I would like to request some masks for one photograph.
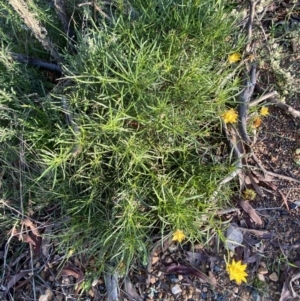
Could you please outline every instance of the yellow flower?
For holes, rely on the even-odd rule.
[[[225,123],[236,123],[237,121],[238,115],[236,111],[232,108],[231,109],[224,112],[221,116],[223,119]]]
[[[260,117],[258,116],[256,116],[253,120],[253,127],[257,128],[261,125],[262,121]]]
[[[237,284],[241,284],[243,282],[247,282],[245,277],[249,275],[245,272],[247,266],[246,264],[242,264],[241,261],[235,262],[234,258],[230,264],[228,262],[226,269],[229,274],[230,280],[235,280]]]
[[[256,196],[256,192],[254,190],[250,189],[246,189],[243,193],[244,198],[247,200],[254,200]]]
[[[184,233],[180,230],[176,230],[173,235],[173,239],[171,240],[176,241],[178,241],[180,244],[182,241],[185,237]]]
[[[229,54],[228,59],[229,63],[235,63],[239,61],[240,61],[241,57],[241,54],[237,53],[234,53],[230,55]]]
[[[266,116],[270,114],[269,113],[268,107],[263,107],[265,106],[261,107],[261,109],[260,113],[262,116]]]

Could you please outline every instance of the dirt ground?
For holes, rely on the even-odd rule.
[[[258,226],[240,206],[238,193],[234,199],[232,209],[215,217],[228,222],[243,230],[243,242],[235,250],[235,258],[247,264],[248,282],[241,285],[229,280],[226,268],[227,251],[215,235],[207,245],[196,245],[169,243],[163,245],[159,243],[153,249],[148,267],[135,266],[126,279],[118,278],[121,300],[141,300],[216,301],[254,300],[252,301],[300,300],[300,141],[300,116],[294,117],[288,112],[273,104],[267,99],[259,105],[269,106],[269,115],[264,118],[261,125],[256,131],[256,141],[251,147],[263,167],[272,174],[257,183],[263,193],[250,202],[262,221],[262,225]],[[81,285],[76,284],[84,279],[84,258],[74,257],[63,268],[59,265],[66,255],[55,253],[55,243],[41,241],[41,237],[27,236],[26,250],[19,254],[14,254],[14,246],[19,244],[18,240],[10,242],[10,250],[5,250],[5,242],[0,249],[1,262],[6,251],[15,258],[7,269],[9,275],[13,275],[7,283],[2,279],[1,295],[4,300],[38,300],[42,301],[81,300],[109,300],[108,291],[103,278],[95,279],[90,290],[80,296]],[[284,102],[300,112],[300,4],[288,1],[272,1],[261,8],[254,23],[253,34],[257,42],[256,57],[260,73],[256,81],[268,92],[278,90],[278,99],[285,97]],[[270,29],[271,23],[279,26],[284,25],[286,31],[273,36]],[[33,244],[42,246],[41,251],[44,256],[35,256],[33,262],[29,260],[35,251],[30,240],[35,240]],[[34,281],[31,272],[33,267],[37,270]],[[209,277],[209,281],[205,280],[203,274]],[[258,94],[254,93],[253,99],[258,98]],[[29,229],[37,226],[28,224]],[[283,176],[278,178],[275,174]]]

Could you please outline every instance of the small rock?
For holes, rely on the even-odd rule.
[[[152,259],[152,265],[155,265],[159,260],[159,256],[153,256]]]
[[[55,277],[51,275],[52,276],[49,276],[48,280],[51,282],[55,281]]]
[[[178,275],[178,279],[179,281],[183,280],[183,276],[182,275]]]
[[[274,271],[273,273],[269,275],[270,280],[273,280],[271,281],[277,282],[278,281],[278,277],[276,273]]]
[[[207,292],[201,292],[201,298],[205,300],[207,299]]]
[[[238,286],[237,288],[236,286],[233,290],[235,294],[238,294],[239,290]]]
[[[260,301],[261,299],[261,298],[257,290],[254,289],[251,294],[252,296],[253,301]]]
[[[177,284],[174,286],[173,286],[171,290],[173,294],[176,294],[174,295],[181,293],[182,291],[179,285]]]
[[[207,287],[203,287],[202,292],[207,292],[208,291]]]
[[[258,273],[261,274],[265,275],[266,273],[267,275],[268,271],[265,267],[260,266],[258,269]]]
[[[167,256],[164,261],[165,261],[166,264],[172,263],[173,261],[173,259],[169,256]]]
[[[155,276],[151,276],[150,281],[151,284],[154,284],[156,281],[156,277]]]
[[[52,298],[53,294],[52,290],[48,288],[47,288],[44,295],[40,295],[39,300],[40,301],[48,301]]]
[[[62,294],[58,294],[57,296],[56,294],[56,300],[61,301],[63,301],[64,297]]]
[[[265,278],[263,274],[258,273],[257,276],[259,280],[265,282]]]
[[[262,261],[261,260],[260,265],[261,267],[266,268],[266,263]]]
[[[225,301],[226,300],[224,296],[225,295],[218,293],[220,294],[216,294],[214,297],[214,300],[219,301]]]
[[[39,263],[38,261],[35,266],[35,268],[39,268],[41,265],[40,261]]]
[[[175,283],[179,282],[179,279],[175,276],[177,275],[172,274],[168,274],[170,275],[167,275],[167,277],[170,281],[170,282],[175,284]]]
[[[221,271],[221,268],[217,265],[216,264],[213,268],[213,271],[218,273],[219,272]]]

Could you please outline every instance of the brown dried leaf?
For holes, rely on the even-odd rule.
[[[29,229],[30,227],[30,229],[34,235],[39,236],[40,236],[40,234],[37,228],[36,224],[35,224],[29,219],[24,219],[23,221],[22,219],[22,224],[28,227]]]
[[[82,271],[80,270],[78,270],[68,266],[65,266],[61,271],[59,275],[60,276],[72,276],[77,279],[79,280],[83,280],[84,279],[84,275]]]
[[[242,200],[241,201],[240,199],[239,204],[245,212],[249,214],[250,218],[256,223],[259,225],[261,225],[263,224],[261,219],[255,210],[249,203]]]
[[[76,295],[78,294],[81,289],[82,284],[84,279],[84,272],[83,274],[82,270],[76,269],[70,266],[66,265],[61,271],[59,274],[59,276],[72,276],[77,279],[76,287],[77,285],[77,287],[74,293]]]
[[[205,262],[211,262],[218,261],[222,260],[222,257],[212,256],[205,254],[202,252],[195,252],[187,251],[185,252],[187,256],[186,258],[189,262],[193,263],[197,263],[198,264],[204,261]]]
[[[35,241],[29,236],[31,235],[25,234],[20,234],[20,236],[19,236],[22,240],[22,241],[30,244],[34,246],[35,248],[36,244]]]
[[[210,270],[208,273],[208,275],[212,285],[215,286],[217,286],[217,280],[214,275]]]
[[[246,174],[249,178],[253,187],[257,194],[258,194],[262,197],[266,196],[265,195],[261,188],[256,184],[260,181],[254,177],[251,171],[246,171]]]
[[[21,272],[13,276],[10,280],[6,286],[4,294],[5,297],[7,295],[10,289],[11,288],[22,278],[27,275],[28,275],[29,272],[28,271],[25,271]]]
[[[143,298],[138,294],[131,281],[129,278],[130,277],[125,277],[124,282],[124,289],[126,293],[130,296],[132,300],[139,301],[143,301]]]
[[[269,239],[273,238],[275,234],[270,232],[266,230],[259,230],[246,228],[240,227],[239,228],[241,231],[253,234],[263,239]]]
[[[254,170],[251,170],[251,171],[259,181],[264,182],[272,182],[274,181],[274,177],[268,174],[262,175],[258,172]]]
[[[289,289],[287,281],[285,281],[283,285],[283,286],[280,299],[278,300],[280,301],[284,301],[289,300],[292,296]]]
[[[212,284],[211,281],[208,276],[207,276],[202,272],[199,270],[195,268],[190,266],[180,265],[171,264],[171,265],[165,267],[165,271],[166,273],[184,275],[192,275],[197,277],[203,282],[207,282],[211,284]]]

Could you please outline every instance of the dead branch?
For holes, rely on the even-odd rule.
[[[249,102],[248,107],[251,107],[256,105],[265,100],[273,97],[274,96],[278,94],[276,91],[272,91],[274,92],[270,92],[263,95],[256,99]]]
[[[44,60],[36,58],[29,57],[25,55],[16,53],[10,53],[11,58],[15,61],[26,64],[29,64],[34,66],[40,68],[62,74],[62,67],[56,64],[50,63]]]
[[[269,100],[270,104],[274,105],[282,109],[287,113],[294,117],[295,118],[300,118],[300,111],[299,111],[288,105],[278,100],[277,98],[273,97],[269,97]],[[266,93],[260,84],[257,84],[256,87],[257,92],[258,92],[261,94]]]
[[[245,143],[249,144],[253,143],[252,142],[247,132],[247,121],[248,103],[254,91],[254,90],[256,83],[256,65],[254,64],[250,67],[249,76],[245,71],[244,75],[243,84],[245,88],[243,90],[240,94],[238,98],[239,104],[238,110],[239,116],[239,120],[238,125],[241,136]]]
[[[34,14],[29,11],[27,4],[24,0],[9,0],[9,2],[18,14],[23,20],[26,25],[33,33],[35,37],[42,45],[45,50],[50,52],[51,56],[58,62],[62,61],[61,60],[60,56],[54,45],[49,39],[47,35],[47,31],[46,28],[41,25],[34,15]]]
[[[236,169],[232,172],[219,183],[218,187],[211,196],[210,201],[214,201],[216,198],[221,188],[221,186],[227,183],[241,173],[242,169],[242,155],[240,151],[237,146],[230,137],[226,123],[222,120],[222,128],[229,144],[230,149],[232,150],[234,154],[236,159],[235,165]]]
[[[246,26],[246,30],[248,42],[246,48],[246,52],[250,52],[251,45],[252,33],[253,23],[255,11],[255,8],[257,1],[249,0],[249,4],[250,12],[248,22]]]

